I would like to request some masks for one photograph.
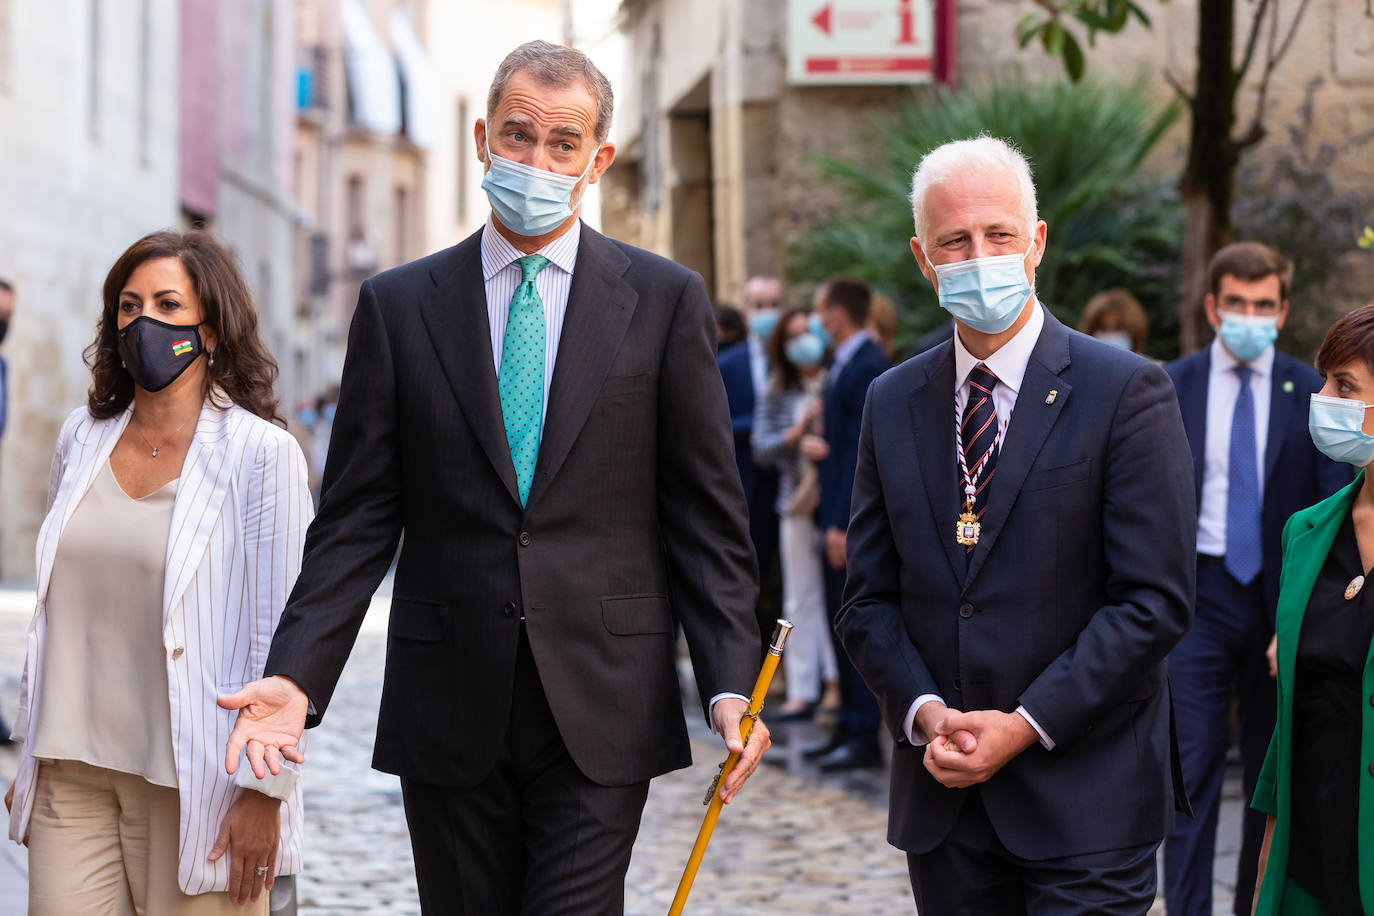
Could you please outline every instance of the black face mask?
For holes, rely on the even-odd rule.
[[[137,385],[150,393],[159,391],[171,384],[196,360],[203,350],[202,343],[196,324],[185,326],[168,324],[146,316],[139,316],[118,332],[118,352]]]
[[[0,319],[0,343],[3,343],[8,330],[8,320],[4,319]]]

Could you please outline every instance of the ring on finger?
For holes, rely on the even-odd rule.
[[[269,866],[265,864],[262,864],[255,867],[254,872],[257,877],[265,877],[269,870]]]

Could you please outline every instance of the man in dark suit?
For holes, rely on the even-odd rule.
[[[808,458],[819,462],[820,504],[817,510],[817,527],[822,536],[827,604],[832,620],[839,613],[845,580],[845,545],[864,399],[869,385],[892,365],[866,328],[872,297],[866,282],[842,275],[828,280],[816,290],[812,305],[834,343],[834,357],[824,387],[824,437],[806,436],[799,447]],[[831,736],[806,748],[807,755],[817,757],[822,771],[880,766],[882,761],[877,739],[880,718],[877,703],[837,641],[836,650],[842,704]]]
[[[1176,802],[1165,656],[1188,628],[1193,589],[1191,464],[1176,401],[1163,370],[1136,356],[1065,328],[1036,301],[1032,283],[1046,240],[1026,160],[1000,140],[986,137],[944,145],[924,157],[913,179],[916,261],[958,323],[955,337],[877,379],[866,403],[848,535],[848,582],[838,628],[847,650],[875,694],[894,739],[889,841],[907,851],[914,894],[921,913],[1145,914],[1155,899],[1155,851],[1171,824]]]
[[[1274,341],[1288,314],[1289,265],[1277,252],[1257,242],[1240,242],[1222,248],[1211,260],[1205,310],[1218,336],[1208,348],[1166,366],[1176,388],[1194,464],[1199,515],[1197,535],[1197,600],[1194,627],[1170,656],[1183,774],[1195,816],[1179,820],[1165,845],[1165,890],[1169,916],[1212,913],[1214,848],[1234,697],[1239,714],[1245,798],[1252,796],[1275,723],[1275,692],[1266,649],[1272,642],[1280,572],[1282,529],[1288,518],[1350,482],[1349,467],[1331,462],[1313,446],[1308,429],[1309,396],[1322,388],[1322,378],[1308,365],[1275,349]],[[1235,913],[1249,915],[1266,815],[1246,807],[1237,869]]]
[[[687,636],[703,707],[729,747],[744,751],[744,771],[722,788],[732,799],[768,744],[765,728],[742,749],[738,728],[761,653],[753,618],[756,577],[723,389],[715,364],[713,314],[700,276],[661,258],[606,238],[578,222],[580,192],[610,165],[610,85],[582,53],[540,41],[512,51],[496,72],[486,118],[475,123],[475,140],[493,213],[485,229],[454,247],[365,281],[354,317],[318,514],[308,533],[302,570],[265,660],[266,677],[220,702],[241,710],[227,753],[231,770],[245,741],[254,770],[296,751],[300,729],[322,717],[367,607],[404,532],[396,578],[373,766],[400,775],[424,911],[448,914],[617,914],[623,911],[623,881],[651,777],[691,762],[675,667],[674,618]]]

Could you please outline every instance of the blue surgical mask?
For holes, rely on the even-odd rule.
[[[1025,254],[992,256],[933,266],[937,281],[939,304],[961,323],[982,333],[998,334],[1012,326],[1032,291],[1032,286],[1026,274],[1024,263],[1034,249],[1033,243]]]
[[[771,337],[779,319],[778,311],[771,310],[760,310],[753,312],[750,316],[748,324],[750,333],[760,340],[766,340]]]
[[[487,152],[490,167],[482,182],[494,213],[507,228],[521,236],[535,237],[548,233],[568,219],[576,211],[571,199],[574,189],[589,173],[595,160],[595,150],[582,174],[570,176],[532,167],[498,156],[491,152],[488,141]]]
[[[1240,361],[1249,362],[1259,357],[1275,342],[1278,333],[1277,316],[1258,316],[1221,313],[1222,320],[1218,333],[1228,350]]]
[[[800,368],[809,369],[814,368],[820,364],[824,356],[826,347],[822,340],[815,334],[808,331],[797,336],[788,341],[785,346],[785,356],[794,365]]]
[[[1315,447],[1333,461],[1346,463],[1359,467],[1366,467],[1374,458],[1374,437],[1363,432],[1364,413],[1371,407],[1363,401],[1312,394],[1309,411],[1309,431]]]
[[[1116,347],[1128,350],[1133,350],[1133,339],[1129,333],[1122,331],[1097,331],[1093,336],[1102,341]]]
[[[826,330],[818,314],[812,313],[809,319],[809,330],[820,339],[824,348],[830,348],[833,344],[833,338]]]

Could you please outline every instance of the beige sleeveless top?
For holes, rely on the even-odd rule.
[[[120,488],[107,461],[62,531],[52,570],[46,604],[47,630],[43,659],[43,691],[36,717],[33,754],[35,758],[73,760],[139,776],[158,786],[177,786],[170,725],[170,706],[163,632],[163,598],[166,552],[177,485],[175,479],[141,500],[132,499]]]

